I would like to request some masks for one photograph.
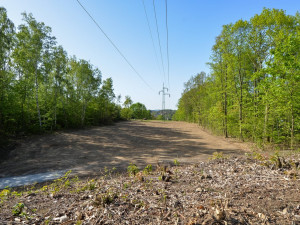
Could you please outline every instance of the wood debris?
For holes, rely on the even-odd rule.
[[[95,180],[77,181],[55,192],[38,189],[25,193],[20,196],[10,195],[1,203],[0,224],[17,224],[21,223],[30,224],[300,224],[300,191],[299,168],[273,168],[250,158],[230,158],[228,159],[219,159],[192,165],[188,165],[161,167],[144,175],[141,171],[134,176],[130,176],[125,173],[99,177]],[[27,215],[12,215],[12,208],[19,203],[23,203],[32,210],[27,210]],[[293,159],[298,163],[300,159]]]

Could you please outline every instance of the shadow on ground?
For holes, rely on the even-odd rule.
[[[177,158],[179,162],[188,163],[196,163],[200,161],[207,160],[216,150],[225,154],[238,155],[244,153],[239,147],[220,138],[208,134],[200,130],[196,125],[180,122],[144,122],[134,121],[118,123],[112,126],[96,127],[88,129],[67,132],[25,139],[13,152],[14,157],[0,164],[0,177],[4,177],[30,174],[60,170],[66,170],[71,169],[79,175],[86,175],[86,176],[98,174],[100,170],[106,167],[110,168],[115,167],[121,170],[126,169],[131,162],[141,167],[150,164],[155,164],[159,161],[172,161]]]

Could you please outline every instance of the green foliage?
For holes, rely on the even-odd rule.
[[[7,200],[11,193],[11,191],[7,189],[3,189],[0,193],[0,198],[1,202],[2,202],[6,200]]]
[[[174,115],[172,120],[182,120],[197,123],[201,126],[225,137],[237,137],[243,140],[253,141],[262,147],[270,144],[288,146],[296,149],[300,142],[300,115],[300,64],[299,51],[300,47],[299,14],[295,16],[287,15],[283,10],[271,9],[264,9],[261,13],[254,16],[248,21],[240,20],[232,24],[224,25],[212,49],[211,61],[207,64],[211,67],[210,76],[206,76],[204,72],[191,77],[185,84],[185,89],[178,103],[178,109]]]
[[[147,109],[144,104],[137,102],[139,103],[135,103],[130,106],[130,108],[132,112],[132,118],[135,119],[151,119],[151,112],[148,110]]]
[[[251,153],[247,153],[246,156],[254,159],[259,161],[263,161],[267,160],[267,157],[265,156],[261,153],[254,151]]]
[[[0,142],[2,136],[9,134],[37,133],[65,128],[76,128],[85,126],[111,123],[120,119],[121,106],[115,103],[115,96],[113,88],[113,82],[111,78],[102,81],[102,75],[99,69],[94,67],[90,62],[74,57],[69,57],[63,47],[58,45],[51,33],[51,28],[47,26],[42,22],[36,21],[32,14],[23,13],[23,23],[15,30],[14,24],[9,20],[5,9],[0,6],[0,75]]]
[[[175,160],[173,161],[175,166],[179,166],[180,164],[180,163],[177,159],[173,159]]]
[[[176,110],[166,109],[164,110],[151,110],[151,114],[154,119],[159,120],[172,120],[174,113],[175,115]]]
[[[127,167],[127,169],[129,176],[135,176],[139,171],[138,167],[134,164],[133,163],[129,163],[131,164]]]
[[[111,169],[109,169],[109,168],[105,166],[104,169],[104,177],[112,177],[112,176],[115,172],[116,171],[116,167],[114,167]]]
[[[23,211],[25,206],[23,203],[18,203],[13,207],[12,212],[12,214],[15,216],[20,216],[18,215],[22,214]]]
[[[111,204],[117,197],[118,199],[118,195],[115,191],[109,190],[107,192],[97,195],[95,200],[94,203],[95,205],[99,206],[99,205],[103,206]]]
[[[14,196],[18,197],[22,196],[22,193],[20,192],[15,191],[11,192],[11,195]]]
[[[125,96],[125,100],[123,104],[125,108],[130,108],[130,107],[133,103],[133,102],[130,97],[131,96],[126,95],[128,96]]]
[[[162,115],[158,115],[156,118],[156,120],[163,120],[164,119]]]
[[[227,157],[223,155],[223,152],[214,152],[210,158],[210,160],[222,159],[226,159]]]
[[[178,105],[178,111],[177,109],[172,118],[172,120],[177,121],[184,121],[185,119],[185,113],[183,105],[179,103],[183,100],[180,99]]]
[[[277,150],[270,158],[270,160],[276,163],[278,162],[279,158],[279,153]]]
[[[275,164],[277,168],[281,168],[282,167],[282,163],[280,159],[279,153],[277,150],[270,158],[271,163]]]
[[[126,189],[130,186],[129,185],[128,183],[124,183],[123,186],[124,189]]]
[[[146,174],[150,174],[153,170],[153,166],[150,164],[149,164],[144,168],[143,173]]]
[[[71,183],[73,180],[70,181],[70,177],[69,177],[72,171],[70,170],[69,170],[61,177],[53,181],[53,183],[49,186],[43,186],[41,190],[44,191],[50,190],[53,194],[57,193],[58,192],[62,189],[70,187]]]
[[[41,189],[41,191],[45,192],[48,191],[48,186],[43,186]]]
[[[77,190],[77,192],[82,192],[87,190],[92,191],[96,189],[96,181],[93,179],[92,179],[88,181],[84,186]]]
[[[125,120],[130,120],[132,117],[133,113],[132,109],[128,108],[123,108],[121,111],[121,118]]]

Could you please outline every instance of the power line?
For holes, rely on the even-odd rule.
[[[163,71],[164,75],[164,80],[165,78],[165,72],[162,53],[161,47],[160,38],[158,27],[156,12],[155,5],[155,0],[153,0],[153,7],[155,16],[156,26],[157,33],[158,37],[160,52],[162,64]]]
[[[139,77],[149,88],[153,90],[152,88],[143,78],[133,66],[129,61],[119,49],[114,43],[108,36],[100,26],[91,15],[85,8],[81,3],[79,0],[76,0],[78,3],[86,13],[92,20],[104,35],[109,41],[112,45],[118,52],[123,58],[127,63]]]
[[[168,10],[167,5],[167,0],[165,0],[166,10],[166,23],[167,39],[167,59],[168,69],[167,73],[168,77],[168,86],[170,89],[169,74],[169,50],[168,41],[169,43],[168,38],[168,21],[167,17],[168,19],[168,13],[167,15]]]
[[[160,65],[159,67],[158,57],[157,55],[155,46],[153,37],[151,29],[149,20],[145,5],[144,0],[142,0],[143,5],[146,18],[149,31],[153,47],[155,55],[157,66],[158,64],[159,71],[161,74]]]

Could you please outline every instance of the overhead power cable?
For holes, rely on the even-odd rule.
[[[163,59],[161,47],[160,38],[158,27],[156,12],[155,4],[155,0],[153,0],[153,7],[155,16],[156,26],[157,33],[158,37],[160,52],[162,65],[164,76],[164,80],[165,78],[165,72]]]
[[[145,5],[145,4],[144,0],[142,0],[143,5],[146,18],[149,31],[153,47],[155,55],[157,66],[158,64],[159,71],[161,74],[161,68],[160,70],[159,62],[155,46],[153,37],[151,29],[149,20],[147,12]]]
[[[168,68],[167,66],[168,71],[167,69],[168,81],[168,86],[170,90],[169,74],[169,50],[168,41],[169,43],[168,36],[168,16],[167,12],[168,12],[167,4],[167,0],[165,0],[166,12],[166,23],[167,39],[167,60]]]
[[[144,83],[145,84],[151,89],[153,90],[152,88],[143,78],[133,66],[129,61],[119,49],[109,37],[100,26],[87,10],[85,8],[81,3],[79,0],[76,0],[81,7],[92,20],[99,29],[112,45],[122,57],[132,69]]]

